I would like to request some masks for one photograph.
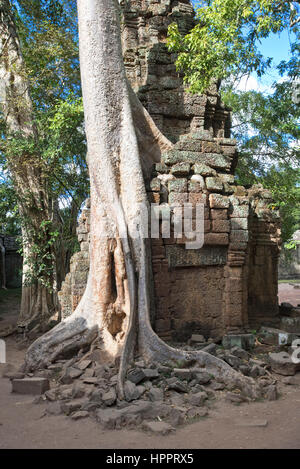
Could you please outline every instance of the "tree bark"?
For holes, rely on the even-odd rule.
[[[90,271],[85,293],[75,312],[52,330],[36,341],[28,350],[26,357],[26,369],[34,369],[49,364],[57,358],[83,347],[99,334],[105,354],[111,361],[120,355],[119,382],[119,397],[123,397],[123,384],[128,366],[136,346],[147,361],[164,362],[183,360],[187,363],[197,362],[218,377],[242,387],[247,387],[248,394],[256,395],[257,391],[253,381],[240,375],[224,362],[209,354],[201,351],[189,352],[171,348],[156,335],[150,324],[150,244],[142,235],[142,214],[140,204],[148,205],[144,176],[155,161],[159,161],[161,152],[172,147],[171,143],[159,132],[148,113],[142,106],[127,83],[122,56],[119,22],[119,12],[116,0],[78,0],[80,59],[88,154],[88,162],[91,185]]]
[[[9,0],[0,0],[0,44],[1,48],[0,57],[1,100],[2,110],[6,126],[7,162],[12,178],[18,201],[19,212],[22,220],[23,258],[23,282],[21,308],[19,322],[20,327],[31,328],[38,324],[43,325],[55,310],[56,294],[53,288],[54,282],[53,267],[54,261],[52,248],[49,242],[51,236],[48,224],[51,219],[47,182],[43,174],[43,166],[35,145],[33,154],[28,147],[12,155],[8,148],[9,144],[16,139],[36,143],[37,137],[37,131],[34,123],[32,102],[29,92],[29,86],[14,19]],[[32,266],[34,262],[44,265],[44,270],[39,279],[33,278]],[[43,260],[38,260],[38,255],[43,256]]]

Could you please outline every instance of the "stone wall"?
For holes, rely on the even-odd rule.
[[[89,242],[90,220],[90,200],[88,199],[85,203],[78,221],[77,233],[80,246],[80,251],[73,255],[70,262],[70,272],[67,274],[62,286],[61,290],[58,294],[62,318],[69,316],[76,308],[80,300],[84,293],[86,287],[89,269]]]
[[[155,299],[154,329],[162,338],[184,341],[195,331],[207,337],[219,338],[226,333],[244,332],[250,326],[255,327],[266,321],[272,323],[277,322],[277,265],[280,241],[279,213],[270,209],[270,194],[258,186],[247,189],[235,184],[234,173],[238,158],[235,140],[230,139],[230,113],[222,104],[215,85],[206,95],[191,95],[184,90],[181,77],[176,71],[174,64],[175,56],[167,52],[165,44],[168,23],[176,20],[182,31],[187,32],[193,24],[193,11],[189,1],[171,0],[133,0],[124,4],[123,39],[124,60],[128,77],[134,89],[158,126],[167,137],[175,143],[173,149],[162,156],[162,161],[154,166],[151,178],[146,184],[150,202],[160,205],[160,231],[164,228],[164,213],[171,213],[172,224],[170,236],[152,239],[152,264]],[[88,267],[88,206],[79,220],[78,232],[82,250],[72,258],[71,268],[60,294],[63,317],[74,310],[84,290]],[[186,236],[174,237],[174,217],[179,206],[187,202],[193,205],[194,215],[196,204],[204,204],[204,246],[200,249],[186,249]]]
[[[173,22],[177,23],[180,31],[185,35],[194,25],[194,10],[189,0],[131,0],[126,2],[121,2],[124,16],[122,24],[122,40],[124,60],[127,75],[132,86],[141,101],[148,111],[158,127],[167,138],[174,142],[181,136],[190,132],[191,125],[213,131],[215,136],[230,136],[230,113],[223,107],[215,84],[205,95],[194,95],[185,92],[181,75],[177,72],[174,63],[177,55],[169,53],[165,44],[168,26]]]

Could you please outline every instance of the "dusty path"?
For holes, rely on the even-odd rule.
[[[210,416],[193,424],[177,429],[176,433],[165,437],[149,435],[140,431],[121,430],[117,431],[104,431],[92,418],[75,422],[64,416],[44,416],[45,404],[33,404],[32,396],[26,396],[11,394],[11,385],[9,380],[0,377],[0,448],[103,448],[107,449],[138,448],[170,448],[174,449],[191,448],[300,448],[300,373],[297,377],[299,386],[285,386],[285,393],[283,398],[272,402],[260,402],[236,406],[220,400],[210,412]],[[12,363],[21,363],[24,352],[17,349],[12,339],[7,341],[8,351],[8,361]],[[269,422],[266,428],[239,427],[239,423],[265,419]]]
[[[300,372],[297,376],[298,386],[284,386],[284,396],[277,401],[267,402],[259,402],[237,406],[221,401],[217,402],[207,418],[178,429],[175,433],[165,437],[149,435],[140,431],[121,430],[117,431],[105,431],[92,419],[81,420],[76,422],[65,416],[44,416],[45,404],[33,404],[33,397],[11,394],[11,385],[9,380],[0,378],[0,449],[28,448],[32,449],[45,448],[80,448],[129,449],[140,448],[159,449],[170,448],[174,449],[187,448],[219,449],[228,448],[242,449],[262,448],[287,449],[300,448]],[[17,366],[23,362],[24,350],[19,350],[14,339],[7,338],[7,362]],[[6,321],[12,321],[16,314],[16,309],[17,298],[9,310],[3,307],[1,312]],[[268,420],[267,427],[240,427],[241,422],[249,424],[255,420]],[[0,365],[0,376],[4,365]]]

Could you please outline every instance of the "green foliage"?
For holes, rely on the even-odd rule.
[[[255,71],[260,77],[271,64],[272,59],[264,56],[259,52],[257,44],[260,40],[267,37],[272,33],[279,33],[287,28],[299,36],[296,26],[296,9],[292,6],[297,2],[274,0],[199,0],[196,6],[196,26],[185,36],[181,35],[177,25],[173,23],[169,28],[168,46],[171,51],[178,53],[176,68],[184,73],[184,80],[189,86],[190,91],[202,93],[215,81],[231,77],[237,77]]]
[[[76,224],[78,213],[83,201],[88,195],[89,185],[86,161],[86,144],[83,123],[83,109],[81,95],[78,49],[76,0],[12,0],[11,4],[13,8],[25,66],[24,72],[29,83],[30,93],[33,103],[33,116],[38,135],[34,139],[18,135],[9,136],[0,114],[0,194],[5,194],[0,202],[0,223],[3,231],[7,234],[20,234],[22,224],[29,234],[28,245],[31,254],[27,260],[28,267],[27,284],[37,279],[50,288],[55,259],[53,253],[63,246],[67,257],[77,249]],[[46,181],[51,217],[42,219],[39,226],[33,226],[31,218],[26,219],[18,211],[17,201],[19,194],[14,193],[14,188],[8,168],[17,167],[19,161],[24,165],[38,166],[42,177]],[[36,210],[35,195],[28,186],[22,197],[30,207]]]
[[[227,105],[231,106],[234,116],[233,135],[238,141],[240,154],[239,163],[237,168],[238,182],[246,186],[255,183],[261,183],[265,187],[271,190],[275,203],[280,209],[282,220],[282,237],[285,242],[289,241],[294,231],[300,228],[300,150],[299,146],[300,130],[299,84],[288,76],[285,82],[275,84],[273,93],[269,95],[254,91],[244,92],[237,92],[232,89],[227,90],[223,96]]]

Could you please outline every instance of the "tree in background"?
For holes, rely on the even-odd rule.
[[[79,208],[87,193],[86,169],[84,160],[85,150],[85,139],[81,124],[83,119],[78,66],[78,51],[75,16],[75,2],[64,2],[64,9],[60,2],[28,0],[11,2],[0,0],[1,24],[1,53],[0,62],[2,85],[1,160],[4,178],[3,183],[17,202],[23,245],[23,282],[21,311],[19,324],[24,327],[44,326],[57,308],[56,292],[68,266],[58,263],[55,259],[69,258],[71,255],[62,255],[66,248],[59,238],[69,231],[73,234]],[[59,204],[63,199],[67,200],[71,210],[60,210]]]
[[[204,0],[196,3],[197,25],[185,36],[181,35],[176,24],[170,25],[168,44],[170,50],[178,53],[176,66],[184,75],[184,79],[191,92],[202,92],[208,88],[215,79],[222,83],[221,90],[223,101],[232,108],[234,117],[233,136],[237,138],[240,152],[240,157],[237,172],[239,182],[243,185],[258,183],[271,190],[276,204],[280,207],[282,219],[282,237],[285,242],[289,241],[295,229],[299,228],[299,205],[300,201],[299,186],[299,112],[300,107],[299,60],[299,1],[263,0]],[[259,78],[272,66],[272,58],[264,57],[259,50],[259,42],[273,33],[277,34],[288,30],[291,41],[291,60],[282,61],[277,68],[283,79],[274,85],[272,91],[269,95],[259,92],[236,92],[236,85],[242,77],[255,71]]]

